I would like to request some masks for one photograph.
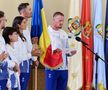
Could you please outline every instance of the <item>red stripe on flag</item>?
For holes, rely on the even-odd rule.
[[[63,52],[52,52],[52,49],[51,44],[47,49],[44,61],[44,65],[49,68],[54,69],[58,68],[59,67],[63,64],[62,53]]]

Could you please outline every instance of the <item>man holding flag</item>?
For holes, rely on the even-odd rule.
[[[59,60],[60,62],[61,60],[62,65],[58,64],[61,65],[57,67],[53,69],[53,68],[48,69],[50,68],[47,68],[46,71],[46,90],[66,90],[67,87],[68,73],[67,63],[68,64],[67,58],[67,54],[69,54],[74,55],[76,52],[76,50],[71,51],[73,50],[68,51],[68,44],[67,39],[68,41],[68,36],[65,31],[64,31],[61,29],[63,25],[64,21],[64,14],[60,12],[56,12],[53,14],[53,18],[52,23],[48,28],[49,35],[51,40],[51,53],[54,55],[55,54],[55,58],[52,58],[49,59],[56,60],[54,59],[56,58],[60,64]],[[60,59],[57,59],[57,54],[59,58]],[[51,56],[48,54],[47,54],[47,55]],[[51,60],[49,60],[50,62]]]
[[[67,62],[67,54],[74,55],[76,52],[76,50],[71,50],[68,48],[68,44],[67,42],[68,36],[65,31],[64,31],[61,29],[63,25],[64,21],[64,14],[60,12],[56,12],[53,14],[53,18],[52,23],[47,29],[47,24],[46,22],[45,15],[43,7],[42,0],[34,0],[33,14],[32,19],[32,27],[31,36],[34,37],[38,37],[39,39],[39,45],[41,49],[42,49],[44,53],[41,55],[40,60],[41,62],[46,68],[45,72],[46,76],[46,90],[66,90],[67,86],[68,73]]]

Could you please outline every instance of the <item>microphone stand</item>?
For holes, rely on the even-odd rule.
[[[86,47],[88,46],[84,44],[84,43],[82,43],[84,47],[85,47],[91,52],[95,55],[96,65],[96,69],[95,80],[95,84],[96,90],[98,90],[97,87],[98,89],[97,85],[98,73],[98,59],[101,59],[104,63],[108,65],[108,62],[103,59],[96,53],[88,47]]]

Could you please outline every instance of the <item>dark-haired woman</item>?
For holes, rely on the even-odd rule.
[[[16,72],[12,71],[14,70],[9,70],[9,77],[7,85],[7,88],[13,90],[20,90],[20,85],[19,80],[20,70],[18,64],[17,57],[16,59],[16,54],[14,48],[14,43],[18,41],[18,34],[16,29],[11,27],[6,27],[3,32],[3,36],[6,43],[6,48],[9,55],[10,60],[11,60],[16,63],[18,67],[18,71]]]
[[[16,16],[18,17],[15,17],[13,21],[13,25],[12,26],[18,30],[18,36],[19,34],[18,40],[14,45],[14,47],[17,53],[17,56],[20,67],[21,74],[20,75],[20,80],[21,90],[27,90],[28,83],[30,74],[30,63],[32,56],[31,57],[31,52],[28,51],[28,46],[27,48],[28,43],[27,45],[27,40],[25,36],[23,35],[24,29],[25,31],[27,26],[26,25],[26,19],[25,18],[21,16]]]

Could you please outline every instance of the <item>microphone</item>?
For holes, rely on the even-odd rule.
[[[80,37],[75,37],[75,39],[79,42],[81,42],[85,45],[89,45],[87,43],[83,41]]]

